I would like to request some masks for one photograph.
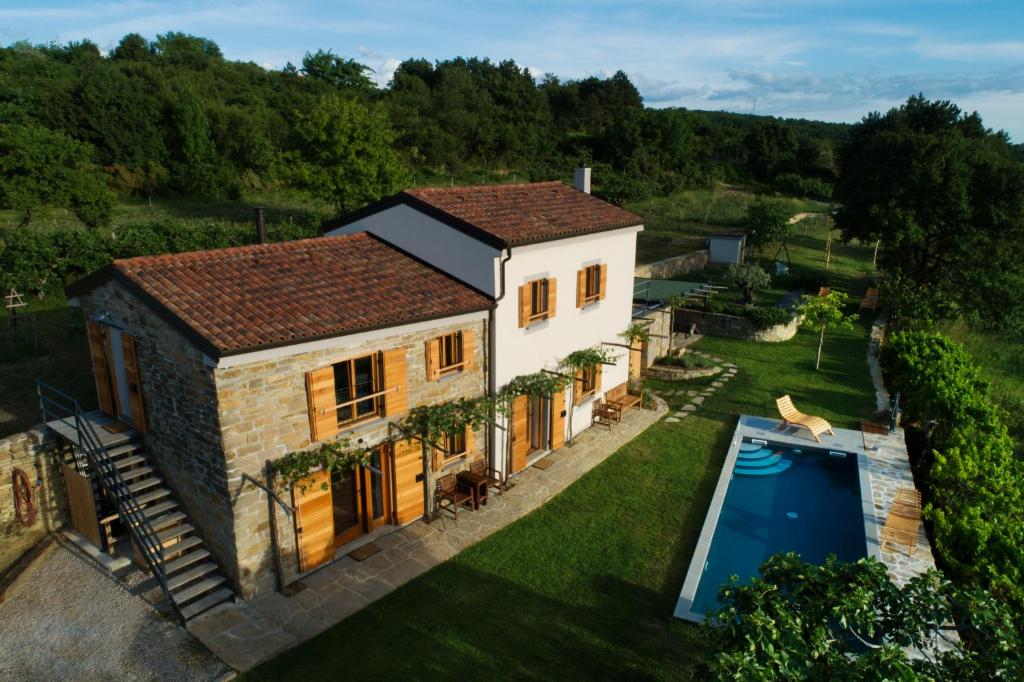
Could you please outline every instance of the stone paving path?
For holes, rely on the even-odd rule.
[[[665,422],[677,423],[697,411],[699,407],[703,405],[705,399],[726,386],[730,380],[736,376],[738,372],[737,366],[718,357],[698,350],[691,350],[691,354],[714,363],[724,368],[724,372],[718,376],[707,388],[700,392],[690,389],[673,389],[662,393],[667,397],[683,395],[691,399],[671,416],[667,418]]]
[[[545,458],[551,465],[545,471],[532,466],[511,480],[511,487],[502,496],[492,492],[487,505],[477,512],[461,511],[457,522],[446,516],[429,524],[419,521],[373,541],[382,550],[362,563],[346,556],[303,578],[289,596],[275,592],[252,601],[221,606],[190,623],[189,630],[234,669],[244,671],[294,645],[308,639],[353,614],[402,585],[542,505],[661,418],[669,410],[662,399],[655,397],[653,409],[629,409],[621,421],[609,430],[596,425],[576,437],[574,445],[560,450]]]

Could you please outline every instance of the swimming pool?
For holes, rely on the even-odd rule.
[[[844,561],[868,556],[874,516],[866,514],[870,491],[861,449],[853,438],[838,432],[835,442],[820,445],[805,439],[748,428],[771,420],[741,419],[726,462],[676,609],[677,617],[699,622],[708,610],[717,608],[717,590],[734,574],[744,581],[758,574],[759,565],[772,554],[784,551],[797,551],[806,561],[819,563],[832,553]]]

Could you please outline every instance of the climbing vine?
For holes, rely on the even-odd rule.
[[[635,322],[618,335],[628,343],[632,344],[636,342],[647,343],[650,338],[650,322]]]
[[[568,355],[559,362],[559,367],[567,371],[575,372],[590,367],[603,364],[612,364],[618,359],[618,353],[599,346],[595,346],[575,351]]]
[[[414,434],[431,443],[438,442],[446,433],[462,431],[468,428],[474,430],[490,422],[491,401],[484,397],[472,399],[461,398],[438,405],[425,405],[412,408],[409,413],[398,425],[407,434]]]
[[[514,399],[520,396],[545,397],[550,396],[564,389],[570,382],[571,378],[555,373],[542,371],[518,376],[508,382],[499,392],[496,408],[503,414],[507,414]]]
[[[360,466],[369,464],[372,450],[361,447],[351,447],[348,438],[333,441],[325,442],[312,449],[290,452],[278,459],[268,463],[268,469],[273,477],[278,478],[284,483],[292,487],[298,486],[304,493],[307,487],[302,483],[312,472],[319,468],[332,473],[338,473],[345,477]],[[321,486],[325,491],[328,485],[325,481]]]

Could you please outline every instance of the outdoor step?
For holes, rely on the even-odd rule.
[[[136,497],[136,502],[141,506],[168,496],[172,493],[170,490],[162,487],[140,496]]]
[[[746,468],[738,466],[734,469],[734,473],[746,476],[767,476],[785,472],[792,464],[792,460],[783,460],[769,467],[761,468]]]
[[[149,466],[142,466],[135,468],[126,470],[121,472],[121,476],[124,480],[128,481],[139,478],[144,475],[152,474],[154,472],[154,468]]]
[[[154,530],[158,530],[162,528],[166,528],[176,523],[183,521],[187,519],[187,514],[177,511],[150,520],[150,525]]]
[[[736,466],[740,468],[749,469],[754,469],[763,468],[775,465],[782,460],[782,456],[779,454],[776,454],[753,460],[738,460]]]
[[[165,573],[169,575],[202,560],[209,558],[210,554],[207,550],[201,548],[193,551],[183,556],[170,561],[166,562],[164,566]]]
[[[182,540],[182,541],[166,547],[162,550],[164,556],[166,556],[185,551],[202,544],[202,539],[192,536]]]
[[[151,477],[128,485],[129,491],[134,495],[144,490],[154,487],[163,483],[162,479],[155,477]]]
[[[217,566],[210,561],[206,561],[187,571],[179,574],[168,579],[167,584],[168,589],[173,591],[189,583],[210,573],[217,571]]]
[[[143,508],[142,512],[146,518],[152,519],[164,513],[178,508],[178,504],[172,500],[165,500],[151,506]]]
[[[172,527],[162,532],[157,535],[159,541],[162,545],[169,541],[180,537],[195,529],[187,523]],[[167,548],[170,549],[172,545],[168,545]]]
[[[117,460],[115,460],[115,466],[119,469],[124,469],[138,464],[142,464],[146,463],[147,459],[144,455],[130,455]]]
[[[201,595],[214,589],[226,581],[226,579],[223,575],[215,574],[184,588],[177,592],[172,592],[172,599],[179,605],[183,604]]]
[[[223,588],[204,597],[180,609],[184,618],[188,620],[221,603],[234,597],[234,593],[229,588]]]
[[[108,447],[107,452],[111,459],[117,459],[136,452],[141,448],[141,443],[134,442],[130,442],[114,447]]]

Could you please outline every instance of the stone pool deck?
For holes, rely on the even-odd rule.
[[[572,446],[558,450],[511,479],[510,488],[501,495],[491,492],[487,505],[477,511],[460,510],[458,522],[445,515],[429,524],[420,521],[373,539],[380,551],[360,563],[348,555],[306,576],[287,590],[288,595],[275,592],[250,601],[220,606],[190,623],[188,630],[235,670],[244,671],[323,631],[360,610],[404,584],[541,506],[665,415],[668,407],[660,398],[655,398],[653,409],[632,409],[625,413],[621,422],[608,429],[595,425],[577,436]]]

